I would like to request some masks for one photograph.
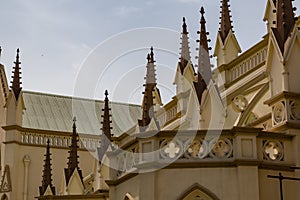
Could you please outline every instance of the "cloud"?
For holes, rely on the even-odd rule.
[[[129,15],[133,13],[137,13],[143,10],[142,9],[142,8],[135,7],[133,6],[122,6],[115,8],[114,13],[117,15],[121,16],[125,16]]]

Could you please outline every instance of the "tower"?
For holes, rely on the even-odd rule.
[[[300,115],[297,114],[300,108],[300,87],[298,83],[298,77],[300,76],[298,63],[298,59],[300,51],[300,42],[299,31],[295,24],[294,11],[291,0],[275,0],[276,10],[276,21],[273,22],[276,26],[269,31],[269,39],[268,48],[269,54],[267,60],[267,71],[269,75],[270,82],[271,98],[266,102],[272,109],[272,125],[275,130],[285,130],[287,126],[292,126],[300,123]]]

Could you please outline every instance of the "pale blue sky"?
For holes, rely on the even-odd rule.
[[[117,101],[141,103],[142,99],[141,91],[144,80],[147,48],[151,45],[162,50],[156,50],[158,82],[165,103],[174,94],[175,88],[172,83],[179,55],[180,37],[177,33],[181,31],[182,17],[186,17],[191,40],[192,57],[196,57],[195,40],[199,37],[196,33],[199,28],[199,10],[202,5],[206,11],[207,29],[210,33],[210,46],[214,48],[219,22],[220,0],[118,0],[105,1],[101,0],[0,0],[1,4],[0,9],[1,24],[0,43],[3,49],[1,63],[5,64],[7,75],[10,79],[16,48],[20,47],[22,66],[23,86],[25,90],[37,91],[68,95],[72,95],[75,86],[82,91],[74,94],[90,98],[102,98],[104,89],[110,89],[111,98]],[[231,0],[232,18],[235,33],[243,52],[259,41],[266,32],[266,24],[262,21],[267,0]],[[77,79],[88,66],[94,66],[96,71],[93,75],[91,68],[87,70],[90,75]],[[300,0],[295,0],[294,5],[300,9]],[[124,49],[128,49],[127,53],[123,55]],[[91,85],[88,90],[83,89]],[[97,56],[93,56],[97,51]]]

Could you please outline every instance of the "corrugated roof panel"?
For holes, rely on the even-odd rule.
[[[24,91],[23,95],[26,109],[23,115],[23,127],[27,128],[68,132],[72,132],[72,119],[75,114],[77,118],[77,129],[79,133],[86,134],[95,134],[97,135],[101,133],[100,127],[101,128],[103,101],[98,101],[54,95],[48,94],[29,92]],[[141,116],[141,111],[140,106],[115,103],[111,103],[112,113],[112,125],[113,129],[112,131],[115,135],[119,135],[133,126]]]

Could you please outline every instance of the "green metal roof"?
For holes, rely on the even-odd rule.
[[[25,106],[25,110],[23,114],[23,119],[22,126],[26,128],[55,131],[68,132],[72,132],[72,120],[75,115],[77,119],[77,131],[81,134],[88,134],[99,135],[101,134],[102,110],[104,105],[103,101],[79,98],[75,98],[64,96],[32,92],[24,91],[23,94]],[[110,102],[112,126],[112,133],[116,136],[118,136],[136,124],[137,120],[141,118],[141,107],[138,105]]]

